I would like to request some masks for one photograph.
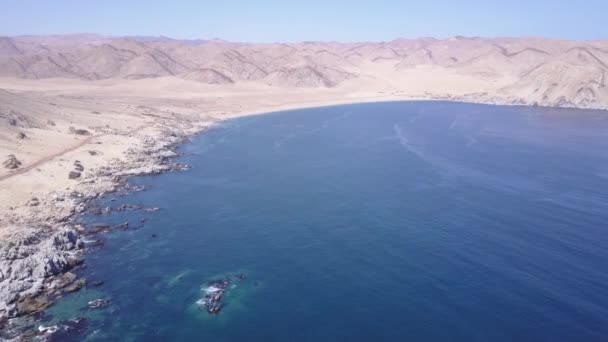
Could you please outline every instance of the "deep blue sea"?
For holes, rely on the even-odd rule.
[[[105,216],[84,216],[82,222],[130,222],[132,228],[101,235],[105,245],[88,253],[82,277],[106,282],[66,297],[47,311],[47,323],[75,317],[87,317],[87,332],[72,339],[80,341],[575,341],[608,341],[608,116],[607,112],[527,107],[508,107],[440,102],[399,102],[338,106],[281,112],[226,121],[179,148],[180,161],[192,165],[192,170],[131,179],[132,184],[146,186],[148,190],[121,197],[111,194],[99,200],[99,205],[116,207],[126,203],[162,208],[159,212],[127,211]],[[197,304],[211,280],[233,277],[218,315],[210,315]],[[95,310],[87,308],[87,301],[97,298],[111,299],[109,307]],[[147,220],[143,228],[134,228],[142,217]],[[234,277],[245,273],[245,281]]]

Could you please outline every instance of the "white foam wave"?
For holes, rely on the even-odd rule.
[[[223,290],[219,288],[214,286],[209,286],[203,289],[203,290],[206,294],[211,295],[221,291]]]

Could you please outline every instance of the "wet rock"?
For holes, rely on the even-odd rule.
[[[94,234],[110,232],[111,228],[110,224],[104,223],[96,223],[92,225],[90,230],[87,232],[90,234]]]
[[[17,137],[17,139],[22,140],[26,138],[26,137],[25,133],[21,132],[18,132]]]
[[[64,289],[66,293],[67,292],[70,293],[78,291],[86,286],[86,279],[80,279],[76,281],[72,284],[73,285],[68,286]]]
[[[12,126],[16,126],[17,124],[17,120],[14,118],[10,118],[8,121],[9,125]]]
[[[125,211],[130,211],[139,210],[143,208],[143,206],[139,205],[124,204],[115,209],[117,210],[116,211],[122,212]]]
[[[171,168],[172,170],[177,171],[185,171],[190,169],[190,166],[186,164],[179,163],[175,163]]]
[[[47,124],[50,126],[56,126],[56,123],[55,122],[51,120],[47,120]]]
[[[157,234],[153,234],[150,236],[154,238],[158,237]]]
[[[97,156],[98,154],[98,152],[96,151],[90,150],[88,151],[89,155],[93,156]]]
[[[103,214],[103,210],[100,208],[96,207],[92,207],[88,209],[88,213],[92,215],[98,216]]]
[[[208,312],[211,314],[218,314],[221,310],[221,306],[211,306],[208,308]]]
[[[7,158],[3,163],[3,166],[6,168],[11,169],[15,169],[19,168],[22,164],[22,162],[17,159],[14,154],[10,154]]]
[[[117,227],[117,228],[125,230],[129,228],[129,222],[124,222],[120,224]]]
[[[60,289],[65,287],[76,279],[76,275],[75,274],[70,272],[66,272],[54,282],[53,287]]]
[[[247,278],[247,276],[246,275],[241,273],[241,274],[238,275],[238,278],[241,280],[246,280]]]
[[[92,286],[98,287],[99,286],[103,285],[104,283],[104,281],[100,280],[92,282]]]
[[[26,315],[39,312],[47,308],[53,304],[53,302],[46,298],[25,298],[17,303],[17,309],[20,314]]]
[[[77,179],[81,177],[81,172],[75,171],[70,171],[68,175],[68,178],[71,179]]]
[[[111,301],[107,299],[103,299],[99,298],[101,299],[96,299],[88,302],[88,304],[89,308],[96,309],[102,308],[108,306],[111,302]]]

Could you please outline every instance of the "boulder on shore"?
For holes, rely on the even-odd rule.
[[[10,154],[7,159],[3,162],[3,166],[6,168],[11,169],[15,169],[19,168],[22,164],[22,162],[17,159],[14,154]]]
[[[88,130],[84,129],[76,129],[73,127],[69,127],[70,134],[71,133],[76,135],[80,135],[87,136],[91,134]]]
[[[74,165],[75,171],[80,172],[84,171],[84,168],[81,162],[77,160],[74,163]]]
[[[71,179],[76,179],[81,177],[81,172],[75,171],[70,171],[68,175],[68,178]]]

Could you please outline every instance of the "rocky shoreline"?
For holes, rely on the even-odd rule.
[[[25,210],[14,211],[2,219],[2,224],[13,228],[14,233],[0,245],[0,337],[7,338],[5,332],[15,329],[13,322],[15,318],[31,315],[41,312],[66,293],[76,291],[87,285],[85,279],[78,279],[72,272],[83,266],[88,245],[84,237],[87,230],[78,222],[78,218],[90,210],[94,210],[93,201],[103,195],[123,190],[127,192],[137,190],[129,187],[127,181],[129,177],[139,175],[153,175],[168,171],[188,169],[187,165],[172,161],[177,155],[176,148],[195,134],[201,132],[212,125],[211,121],[192,122],[188,121],[180,121],[156,125],[156,134],[136,135],[140,143],[128,149],[124,160],[113,159],[105,166],[87,171],[85,175],[72,178],[79,183],[73,191],[54,192],[43,197],[34,197],[24,204]],[[85,167],[79,162],[75,162],[75,172],[81,173]],[[72,173],[67,177],[74,177]]]

